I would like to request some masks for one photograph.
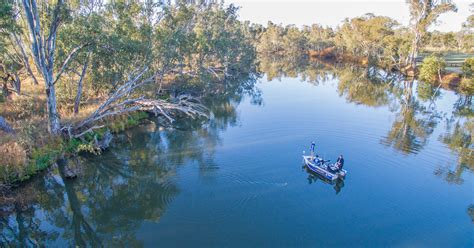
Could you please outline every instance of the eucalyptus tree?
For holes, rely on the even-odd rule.
[[[303,30],[304,35],[306,36],[308,49],[319,51],[326,48],[330,47],[334,45],[333,40],[335,34],[333,29],[329,27],[324,28],[320,25],[316,24],[312,24],[314,25],[304,27]]]
[[[76,55],[74,60],[72,60],[66,68],[64,74],[68,76],[58,82],[58,92],[60,93],[59,100],[63,99],[67,101],[74,97],[74,105],[73,110],[75,114],[79,113],[79,107],[84,90],[84,85],[86,80],[86,76],[90,69],[89,67],[91,63],[92,56],[97,54],[104,39],[105,21],[101,14],[103,5],[99,2],[92,1],[77,5],[71,4],[71,17],[68,22],[64,23],[61,31],[58,35],[58,49],[57,56],[59,60],[64,60],[69,53],[82,44],[87,44],[87,48]],[[65,92],[64,88],[69,89],[73,96]],[[71,81],[77,81],[77,86],[71,83]],[[57,64],[55,69],[59,69],[59,64]]]
[[[358,57],[367,57],[370,63],[375,64],[385,59],[384,54],[388,42],[395,33],[394,29],[400,25],[397,22],[389,17],[377,16],[369,13],[363,16],[345,20],[344,22],[339,28],[335,39],[336,45],[342,48],[344,52],[351,54]]]
[[[281,38],[284,34],[284,28],[280,25],[275,24],[271,22],[268,22],[266,29],[260,37],[259,42],[257,47],[257,51],[260,53],[267,54],[276,54],[282,52],[283,48],[283,44],[282,43]]]
[[[413,69],[417,68],[416,67],[416,59],[418,55],[419,51],[421,47],[421,43],[426,34],[428,29],[438,18],[442,14],[451,11],[457,11],[455,4],[449,0],[407,0],[408,5],[409,5],[411,21],[411,27],[413,35],[412,40],[410,56],[407,59],[405,63]]]
[[[62,0],[58,0],[55,4],[51,4],[47,1],[40,1],[40,5],[34,0],[22,0],[24,12],[24,18],[27,25],[29,34],[33,61],[45,84],[46,101],[48,116],[48,129],[51,134],[58,135],[61,130],[60,118],[57,106],[56,88],[56,84],[65,70],[71,60],[78,51],[87,44],[81,44],[73,49],[65,58],[58,70],[56,68],[57,39],[59,28],[68,15],[68,7]]]

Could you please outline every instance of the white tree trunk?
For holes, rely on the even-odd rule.
[[[50,133],[55,135],[59,134],[61,129],[60,122],[60,117],[57,110],[57,103],[56,98],[55,87],[52,81],[53,80],[51,75],[44,75],[45,77],[47,101],[48,118],[49,122],[49,129],[48,129]],[[48,77],[45,76],[50,76]]]
[[[25,15],[30,35],[34,60],[36,67],[41,73],[45,82],[45,88],[47,99],[47,106],[49,126],[48,129],[51,134],[55,135],[59,134],[61,129],[60,122],[60,118],[57,110],[57,106],[55,88],[53,76],[54,60],[54,55],[56,42],[57,30],[60,21],[59,16],[59,11],[63,2],[59,0],[53,14],[51,25],[47,39],[44,39],[45,36],[42,28],[40,24],[40,19],[37,7],[36,0],[24,0],[22,1],[25,12]]]

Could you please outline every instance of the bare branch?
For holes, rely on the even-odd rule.
[[[129,76],[130,80],[121,86],[103,103],[99,106],[95,112],[78,124],[66,129],[71,137],[78,137],[84,135],[85,133],[84,129],[87,130],[91,129],[91,126],[95,126],[107,117],[125,114],[136,111],[145,111],[164,116],[168,121],[172,122],[174,121],[173,114],[181,113],[192,118],[201,117],[208,117],[206,108],[195,99],[188,95],[184,95],[177,97],[175,102],[170,102],[160,99],[154,100],[141,97],[130,99],[128,97],[134,90],[143,85],[150,82],[155,82],[157,76],[156,74],[150,77],[140,81],[140,79],[147,70],[147,68],[140,70],[135,76]]]

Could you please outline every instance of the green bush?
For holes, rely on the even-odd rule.
[[[472,78],[462,78],[460,85],[460,89],[462,93],[464,93],[468,95],[474,95],[474,78],[470,77]]]
[[[461,68],[465,77],[473,77],[474,73],[474,57],[470,57],[465,60]]]
[[[442,75],[445,69],[446,65],[445,60],[442,58],[434,56],[429,56],[425,58],[424,58],[420,69],[419,78],[421,80],[429,83],[439,81],[439,77],[440,73]]]

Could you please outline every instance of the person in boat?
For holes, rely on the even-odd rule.
[[[315,155],[315,159],[314,157],[313,162],[317,165],[322,163],[323,159],[320,157],[318,156],[320,155]]]
[[[341,170],[342,170],[344,164],[344,160],[343,155],[340,155],[337,160],[335,166],[336,164],[336,167],[338,171]]]
[[[315,142],[313,142],[315,141],[311,142],[310,153],[311,151],[311,156],[313,156],[315,151]]]

